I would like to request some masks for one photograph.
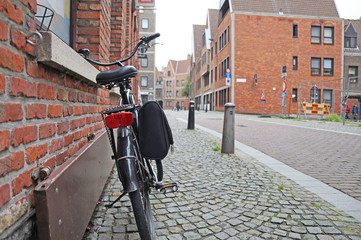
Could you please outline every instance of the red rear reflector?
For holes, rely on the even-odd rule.
[[[106,118],[105,116],[105,123],[109,128],[114,129],[112,128],[125,127],[131,125],[133,122],[133,114],[130,112],[118,112],[120,113],[115,113],[107,116]]]

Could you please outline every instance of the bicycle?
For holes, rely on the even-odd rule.
[[[90,51],[87,49],[81,49],[77,52],[91,63],[101,66],[107,67],[116,65],[119,67],[112,69],[103,71],[98,74],[96,78],[97,83],[104,86],[109,90],[115,87],[119,87],[120,91],[119,105],[102,111],[101,112],[112,150],[114,154],[112,157],[116,163],[119,178],[123,186],[123,192],[116,200],[104,206],[111,207],[119,200],[128,193],[130,198],[139,234],[142,240],[151,240],[156,239],[154,223],[149,197],[152,188],[164,193],[177,191],[178,187],[176,183],[166,184],[162,184],[163,174],[163,169],[161,160],[155,160],[156,166],[156,172],[151,164],[151,160],[142,156],[138,142],[139,138],[139,113],[141,106],[135,102],[134,96],[131,90],[130,79],[137,76],[137,69],[133,66],[123,65],[124,62],[130,59],[138,52],[144,55],[150,46],[148,43],[161,35],[158,33],[153,35],[142,37],[136,45],[130,55],[122,59],[113,62],[105,63],[98,62],[89,58]],[[117,129],[117,142],[115,143],[114,129]]]

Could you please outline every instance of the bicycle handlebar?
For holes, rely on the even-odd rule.
[[[89,49],[84,48],[79,50],[78,53],[88,61],[94,64],[101,66],[105,66],[105,67],[109,66],[118,65],[123,66],[122,62],[124,62],[128,60],[134,56],[137,51],[141,46],[145,48],[145,50],[147,49],[149,42],[159,37],[161,35],[158,33],[148,36],[145,36],[141,37],[139,42],[136,45],[131,54],[127,57],[123,59],[118,60],[113,62],[107,63],[102,63],[89,58],[88,58],[90,53]]]

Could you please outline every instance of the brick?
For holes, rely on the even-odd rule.
[[[10,146],[10,140],[11,134],[9,130],[2,130],[4,131],[0,131],[0,151],[2,151],[8,149]]]
[[[80,130],[74,133],[74,141],[77,141],[83,137],[83,132],[84,131]]]
[[[12,45],[20,50],[25,51],[26,46],[27,44],[26,39],[26,35],[23,33],[17,30],[13,27],[11,29],[11,45]]]
[[[1,55],[0,62],[0,67],[3,67],[11,70],[17,72],[22,72],[24,71],[25,61],[23,57],[17,54],[16,54],[9,50],[4,48],[0,47],[0,57]]]
[[[3,74],[0,74],[0,94],[6,93],[5,92],[6,85],[5,76]]]
[[[41,99],[55,100],[56,98],[56,88],[52,86],[40,83],[38,85],[38,98]]]
[[[46,118],[47,111],[47,107],[46,104],[35,103],[33,104],[28,104],[27,107],[27,117],[26,117],[28,120],[33,119],[42,119]]]
[[[78,12],[77,17],[80,19],[99,19],[100,17],[100,13],[99,11],[95,12],[85,11],[81,11],[83,12]]]
[[[0,208],[6,203],[10,201],[11,197],[10,190],[10,184],[7,183],[1,186],[0,187]]]
[[[44,143],[44,144],[34,146],[26,149],[27,163],[30,164],[40,159],[46,155],[48,151],[48,143]]]
[[[17,121],[18,121],[22,120],[24,115],[23,113],[22,104],[14,103],[8,103],[4,102],[6,103],[0,103],[0,122]]]
[[[10,81],[10,95],[15,96],[34,97],[36,97],[36,83],[34,82],[32,83],[24,79],[18,78],[11,78]]]
[[[8,173],[13,171],[18,170],[24,167],[25,161],[24,152],[22,151],[18,151],[4,158],[0,159],[0,167],[1,165],[0,172],[0,177],[2,177],[6,175]]]
[[[69,116],[73,115],[74,111],[73,107],[71,106],[64,106],[63,111],[63,116],[66,117],[64,116]]]
[[[56,157],[54,156],[50,158],[43,162],[43,166],[46,167],[50,167],[52,169],[56,168],[55,167],[55,161]]]
[[[79,146],[76,144],[72,146],[69,148],[69,156],[73,156],[79,149]]]
[[[37,1],[35,0],[21,0],[22,3],[29,9],[34,13],[36,13],[37,9]]]
[[[86,118],[80,118],[79,121],[79,127],[81,127],[85,126],[86,122]]]
[[[74,134],[71,134],[64,137],[64,147],[69,145],[73,143],[74,139]]]
[[[68,95],[68,91],[64,89],[58,89],[57,94],[57,99],[61,101],[68,101],[69,99]]]
[[[0,40],[2,41],[6,41],[8,38],[8,28],[6,23],[2,21],[0,21]]]
[[[55,139],[51,141],[50,150],[49,148],[49,153],[53,153],[57,151],[58,150],[62,149],[64,146],[64,139],[62,138],[57,138],[59,139]]]
[[[75,106],[74,109],[74,115],[77,116],[78,116],[82,115],[82,107],[80,106]]]
[[[39,139],[42,139],[50,137],[55,135],[56,131],[56,125],[53,123],[44,123],[46,124],[41,124],[39,127]]]
[[[20,145],[21,144],[26,144],[37,140],[38,138],[38,130],[37,126],[23,126],[25,127],[21,127],[13,129],[13,146],[15,147]]]
[[[90,117],[86,117],[86,124],[88,125],[92,123],[92,117],[88,116]]]
[[[68,97],[69,97],[69,101],[74,102],[78,101],[77,100],[77,95],[75,91],[70,91]]]
[[[66,84],[65,83],[64,76],[64,74],[57,72],[50,72],[49,75],[49,81],[50,81],[57,84],[62,85]]]
[[[18,24],[22,24],[23,22],[23,13],[21,9],[15,5],[12,4],[11,1],[7,0],[1,0],[0,3],[0,12],[1,12],[7,17]]]
[[[55,118],[62,117],[63,113],[62,109],[62,105],[55,105],[52,104],[48,105],[48,117],[51,118]]]
[[[48,79],[48,72],[43,68],[41,64],[39,64],[35,61],[27,61],[26,68],[27,66],[27,71],[28,75],[29,75],[36,78]]]
[[[67,133],[69,131],[70,127],[70,125],[68,121],[63,121],[65,122],[58,122],[57,125],[57,134],[59,135],[65,133]]]
[[[79,119],[73,119],[72,121],[71,119],[70,126],[71,130],[73,130],[79,127]]]
[[[57,155],[55,161],[57,166],[60,165],[66,161],[69,155],[68,154],[68,150],[65,150],[65,151]]]
[[[31,172],[37,167],[35,167],[31,169],[19,175],[19,176],[12,180],[12,195],[15,196],[21,192],[24,188],[29,188],[33,183],[32,179],[31,178]]]

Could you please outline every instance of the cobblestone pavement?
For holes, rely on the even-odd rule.
[[[236,115],[235,128],[235,136],[236,140],[260,151],[307,175],[311,176],[361,201],[361,166],[360,162],[361,156],[361,127],[357,127],[354,122],[352,126],[342,126],[342,123],[327,123],[319,121],[303,121],[287,120],[276,118],[258,118],[257,116],[245,115]],[[223,113],[217,112],[196,112],[196,123],[219,132],[223,131]],[[183,113],[177,113],[180,118],[187,119],[187,116],[184,111]]]
[[[152,195],[153,211],[156,223],[157,239],[307,239],[361,239],[361,223],[352,218],[303,188],[279,174],[266,167],[242,152],[237,152],[237,155],[220,153],[220,140],[198,129],[194,130],[187,130],[185,122],[177,121],[178,113],[166,112],[175,137],[175,151],[164,160],[165,182],[177,182],[179,186],[179,192],[166,195],[156,192]],[[139,239],[135,223],[128,198],[121,199],[112,209],[107,209],[103,206],[120,195],[121,186],[116,171],[110,177],[98,206],[95,211],[88,230],[85,234],[83,239]]]

